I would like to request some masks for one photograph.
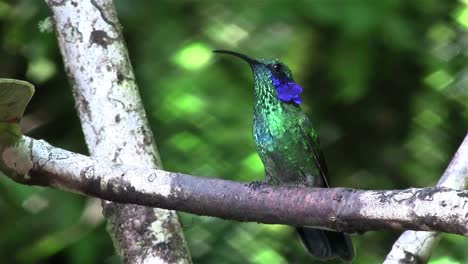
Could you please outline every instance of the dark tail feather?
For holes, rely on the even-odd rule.
[[[320,259],[330,259],[338,257],[346,261],[351,261],[354,256],[354,251],[353,247],[352,242],[349,236],[343,233],[339,232],[302,227],[300,228],[296,228],[297,232],[298,232],[303,243],[309,252],[314,256]]]

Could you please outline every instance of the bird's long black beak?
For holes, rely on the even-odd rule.
[[[222,50],[215,50],[212,52],[217,53],[226,54],[234,56],[240,58],[245,61],[250,65],[259,63],[258,61],[252,58],[240,53],[232,51]]]

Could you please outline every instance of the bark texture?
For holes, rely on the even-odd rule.
[[[138,165],[150,168],[161,168],[152,133],[149,128],[125,45],[120,26],[111,0],[47,0],[47,4],[50,8],[56,29],[57,36],[66,71],[72,86],[78,112],[89,151],[91,156],[121,163]],[[190,259],[183,237],[176,212],[133,205],[126,205],[103,201],[103,212],[108,221],[109,232],[112,237],[117,251],[124,263],[189,263]],[[132,181],[138,181],[142,175],[133,175]]]
[[[440,233],[434,232],[427,232],[405,231],[395,243],[384,261],[385,264],[389,264],[406,263],[411,264],[426,263],[429,259],[433,250],[440,238]],[[454,156],[452,160],[437,184],[438,187],[444,187],[462,190],[462,189],[466,189],[468,182],[468,134],[465,138]],[[466,214],[465,218],[468,217]]]
[[[468,191],[455,190],[441,187],[420,189],[414,188],[403,190],[360,190],[340,188],[329,188],[279,187],[264,185],[254,189],[249,184],[217,179],[198,177],[160,170],[143,168],[106,161],[101,161],[54,147],[45,142],[23,137],[19,144],[4,149],[1,155],[4,162],[2,170],[12,172],[9,176],[19,183],[54,187],[121,203],[129,203],[176,210],[192,213],[242,221],[253,221],[270,224],[285,224],[295,226],[311,226],[353,233],[384,229],[404,229],[448,232],[468,236]]]

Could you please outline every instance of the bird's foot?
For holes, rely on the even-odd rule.
[[[307,187],[309,186],[305,183],[304,182],[303,180],[299,180],[297,181],[292,185],[295,187]]]
[[[253,181],[249,183],[248,186],[250,188],[254,190],[255,190],[261,187],[261,185],[262,185],[266,184],[262,181]]]

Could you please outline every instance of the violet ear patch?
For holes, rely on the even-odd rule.
[[[278,99],[284,102],[294,102],[295,104],[299,104],[302,102],[300,96],[301,91],[302,93],[302,88],[297,84],[294,82],[282,82],[278,79],[274,77],[273,76],[272,81],[272,82],[275,87],[277,91],[277,93]]]

